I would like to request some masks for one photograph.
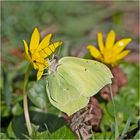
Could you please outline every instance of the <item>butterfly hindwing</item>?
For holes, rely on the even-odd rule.
[[[47,88],[47,92],[49,97],[50,102],[56,107],[62,111],[68,113],[66,114],[71,115],[78,110],[84,107],[88,104],[89,98],[85,97],[80,95],[75,87],[68,82],[70,81],[65,80],[65,76],[58,73],[48,76],[47,80],[48,82]]]

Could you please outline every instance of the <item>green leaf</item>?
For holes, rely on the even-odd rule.
[[[42,111],[55,114],[58,114],[60,111],[51,105],[49,99],[48,101],[48,97],[46,91],[46,84],[45,80],[47,79],[43,78],[41,80],[30,83],[28,91],[28,96],[30,100],[31,100],[33,104],[42,109]]]
[[[72,131],[66,126],[65,126],[61,128],[56,131],[57,132],[52,133],[51,138],[54,139],[76,139],[76,137]]]
[[[3,140],[1,139],[6,140],[10,140],[10,139],[7,135],[6,133],[1,133],[0,131],[0,139]]]
[[[41,108],[44,109],[47,107],[47,95],[45,91],[45,87],[44,80],[41,79],[41,80],[35,82],[31,82],[29,85],[28,94],[29,99],[33,102],[32,103],[36,105],[36,106]]]
[[[39,133],[40,132],[46,131],[46,125],[50,133],[52,133],[64,126],[66,124],[64,120],[64,119],[52,114],[50,114],[43,112],[32,112],[34,111],[30,112],[30,116],[31,122],[33,125],[37,126]],[[10,123],[8,129],[8,133],[9,137],[13,138],[17,138],[24,139],[27,135],[28,137],[28,134],[25,121],[24,116],[24,114],[22,114],[22,115],[14,117]],[[36,131],[38,130],[33,130]]]
[[[136,135],[135,135],[133,139],[136,140],[140,139],[140,131],[138,131]]]
[[[35,133],[33,137],[31,138],[36,139],[42,140],[46,139],[50,139],[48,130],[41,132],[35,131],[37,132],[33,132]]]
[[[12,99],[11,88],[10,84],[11,86],[11,84],[8,78],[8,71],[4,70],[3,71],[3,80],[4,78],[3,82],[4,81],[3,85],[4,83],[3,92],[4,98],[7,106],[10,107],[10,106]]]
[[[128,101],[127,103],[125,99],[120,97],[121,96],[115,96],[114,99],[116,110],[116,117],[120,119],[121,116],[122,120],[121,118],[122,122],[123,120],[127,120],[130,115],[134,110],[130,105]],[[109,102],[107,105],[107,109],[111,116],[113,116],[113,109],[114,111],[112,104],[112,102]],[[123,107],[124,106],[126,107]]]
[[[21,115],[23,112],[23,108],[21,107],[19,102],[18,102],[13,106],[12,111],[13,115],[17,116],[15,115]]]
[[[16,138],[16,136],[13,130],[12,126],[12,122],[11,121],[7,129],[8,136],[12,138]]]
[[[24,116],[23,115],[21,116],[14,117],[9,125],[8,130],[8,135],[13,138],[17,138],[24,139],[25,138],[24,135],[27,135],[27,130],[25,126],[26,125],[24,120]]]
[[[55,131],[63,126],[64,126],[65,122],[64,119],[53,114],[42,112],[31,112],[31,122],[35,124],[35,125],[39,125],[40,127],[39,126],[39,131],[43,131],[46,130],[46,126],[44,125],[47,125],[48,129],[50,132],[54,132]]]
[[[4,102],[1,102],[0,105],[0,111],[1,117],[8,117],[10,114],[10,108],[8,107],[7,106]]]
[[[113,137],[110,131],[104,131],[100,133],[98,132],[94,133],[92,137],[92,140],[104,140],[102,139],[106,140],[104,139],[111,140],[113,139]]]
[[[76,139],[76,137],[74,133],[66,126],[63,126],[63,127],[59,129],[53,133],[50,133],[48,130],[41,132],[36,131],[34,136],[32,137],[35,139],[42,139],[40,140],[49,139]]]
[[[102,130],[105,131],[105,128],[109,128],[112,123],[113,123],[114,119],[109,113],[107,109],[105,104],[101,104],[101,109],[102,109],[104,113],[103,117],[101,121],[101,124],[100,125]]]
[[[121,135],[122,137],[126,132],[127,134],[128,129],[129,129],[132,118],[132,114],[131,113],[127,121],[124,129]]]

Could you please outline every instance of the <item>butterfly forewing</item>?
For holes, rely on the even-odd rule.
[[[112,75],[110,71],[105,65],[101,63],[96,61],[83,59],[79,58],[71,57],[65,57],[60,60],[61,69],[58,69],[60,73],[66,73],[67,77],[72,85],[78,90],[78,94],[82,94],[84,96],[88,97],[94,95],[102,88],[107,84],[111,83],[111,81]]]

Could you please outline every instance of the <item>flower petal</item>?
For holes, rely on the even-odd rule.
[[[96,58],[101,59],[102,56],[101,55],[99,51],[96,47],[92,45],[88,45],[87,48],[93,57]]]
[[[124,38],[126,39],[122,39],[118,41],[117,41],[113,47],[113,49],[116,53],[120,53],[127,45],[127,44],[131,42],[132,39],[130,38]]]
[[[62,46],[62,42],[60,41],[53,43],[48,46],[48,48],[49,48],[54,52],[56,48],[58,48],[61,44]]]
[[[43,50],[50,44],[50,40],[52,36],[52,34],[49,34],[46,36],[45,37],[41,42],[38,47],[36,51],[39,51],[43,49]]]
[[[55,50],[57,48],[62,44],[61,40],[60,42],[56,42],[51,44],[45,48],[39,51],[40,56],[43,58],[45,58],[52,54]]]
[[[29,53],[28,46],[27,42],[24,40],[23,41],[24,46],[25,50],[25,53],[23,54],[26,59],[31,62],[31,58]]]
[[[30,51],[32,55],[34,52],[38,47],[40,39],[40,35],[38,30],[39,29],[35,28],[32,34],[30,42]]]
[[[115,42],[115,32],[112,30],[111,30],[108,35],[106,41],[106,45],[105,45],[107,49],[111,49],[113,46]]]
[[[44,70],[38,70],[37,75],[37,80],[38,80],[42,77]]]
[[[35,62],[37,63],[34,63],[34,65],[38,70],[37,75],[37,79],[38,81],[41,77],[44,71],[44,68],[45,70],[48,66],[48,60],[47,60],[40,58]]]
[[[33,63],[34,69],[42,69],[42,70],[46,68],[47,66],[48,68],[48,60],[45,59],[38,55],[36,55],[33,59]]]
[[[103,37],[101,32],[99,32],[98,35],[98,42],[99,48],[101,52],[104,50],[104,46]]]
[[[124,51],[118,55],[117,54],[116,61],[117,61],[125,57],[130,51],[128,50],[126,50]]]

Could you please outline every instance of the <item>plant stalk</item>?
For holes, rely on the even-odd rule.
[[[27,127],[27,129],[30,137],[32,134],[32,128],[29,114],[28,103],[27,94],[26,90],[28,83],[29,75],[31,67],[30,65],[29,65],[25,74],[24,80],[23,95],[23,102],[24,112],[25,120]]]
[[[115,138],[116,140],[119,135],[119,132],[117,120],[117,117],[115,104],[113,96],[111,84],[109,85],[111,97],[113,106],[114,110],[113,108],[114,112],[114,116],[115,126]]]

